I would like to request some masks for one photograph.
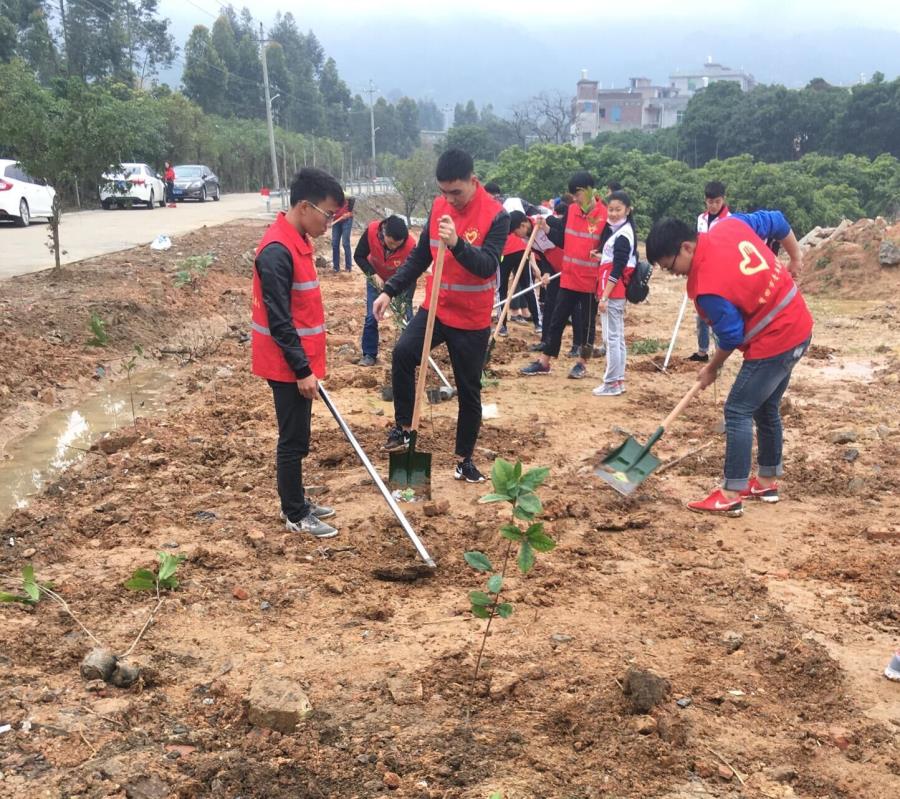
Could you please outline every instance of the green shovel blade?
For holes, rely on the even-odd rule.
[[[633,437],[629,436],[624,443],[609,453],[595,470],[595,474],[623,495],[629,495],[662,463],[649,450],[662,434],[662,427],[652,437],[647,445],[642,445]]]
[[[389,453],[389,484],[392,489],[403,489],[420,486],[430,487],[432,458],[430,453],[415,451],[417,436],[416,430],[410,433],[410,442],[407,450]]]

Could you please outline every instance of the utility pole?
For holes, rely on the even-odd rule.
[[[370,122],[371,138],[372,180],[374,181],[376,177],[376,160],[375,137],[374,106],[374,98],[377,91],[372,80],[370,79],[368,89],[364,92],[369,95],[370,103]]]
[[[260,53],[262,65],[264,84],[264,92],[269,142],[273,174],[274,189],[279,190],[280,186],[274,132],[272,110],[267,65],[267,60],[265,50],[266,42],[263,35],[263,23],[260,21]],[[284,207],[284,199],[282,196],[282,204]]]

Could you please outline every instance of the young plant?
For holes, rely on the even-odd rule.
[[[635,355],[644,355],[651,354],[666,348],[665,343],[655,339],[640,339],[633,342],[631,346],[631,352]]]
[[[158,572],[155,573],[147,569],[136,569],[132,575],[123,585],[128,589],[134,591],[154,591],[159,595],[160,589],[173,590],[177,588],[179,584],[175,574],[179,566],[185,559],[185,555],[176,555],[158,551],[157,555],[160,562]]]
[[[0,592],[0,602],[7,603],[18,602],[23,604],[32,605],[36,604],[40,601],[42,584],[38,583],[35,578],[33,566],[29,564],[22,569],[22,586],[23,594],[16,594],[5,592]],[[47,588],[52,584],[44,584]]]
[[[100,316],[96,312],[92,312],[88,324],[90,330],[92,334],[92,338],[87,341],[88,346],[106,347],[109,341],[109,336],[106,330],[106,321]]]
[[[134,395],[131,380],[132,372],[136,369],[138,357],[143,357],[143,351],[140,345],[134,345],[135,354],[124,362],[128,383],[133,425],[136,425],[136,418],[134,402]]]
[[[464,552],[464,559],[473,569],[488,576],[485,591],[470,591],[469,596],[473,616],[487,620],[476,662],[472,685],[474,691],[492,621],[495,617],[508,618],[513,612],[512,603],[500,601],[508,565],[515,547],[517,551],[516,561],[519,571],[526,575],[534,566],[537,552],[549,552],[557,545],[544,531],[543,523],[533,521],[542,511],[542,504],[536,492],[549,474],[549,469],[540,466],[523,473],[522,463],[518,460],[515,465],[501,458],[496,458],[492,469],[491,478],[494,491],[480,498],[479,503],[507,502],[510,506],[510,519],[500,527],[499,534],[507,541],[499,571],[495,569],[487,555],[479,551]],[[524,529],[519,525],[520,520],[528,524]]]
[[[200,276],[204,275],[209,267],[215,261],[215,255],[209,254],[190,256],[178,262],[179,271],[176,273],[174,283],[176,287],[182,287],[191,284],[196,276]]]

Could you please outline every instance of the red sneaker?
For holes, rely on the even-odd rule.
[[[756,499],[768,503],[777,503],[779,499],[777,483],[774,483],[768,487],[762,486],[756,477],[752,477],[748,485],[747,489],[741,492],[741,499]]]
[[[688,503],[688,507],[691,511],[698,512],[707,512],[726,515],[732,517],[742,516],[743,510],[742,502],[741,498],[732,499],[724,495],[720,487],[718,488],[705,499]]]

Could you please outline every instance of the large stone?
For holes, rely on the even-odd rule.
[[[671,689],[670,683],[663,677],[652,670],[630,667],[625,676],[623,684],[624,693],[630,698],[633,712],[637,714],[646,714],[656,706],[662,702]]]
[[[251,687],[248,703],[248,719],[253,725],[274,730],[284,734],[293,733],[296,727],[312,710],[310,702],[304,691],[296,682],[283,678],[263,676],[255,681]]]
[[[879,250],[879,263],[883,266],[895,266],[900,265],[900,245],[888,239],[884,239],[881,244]]]

